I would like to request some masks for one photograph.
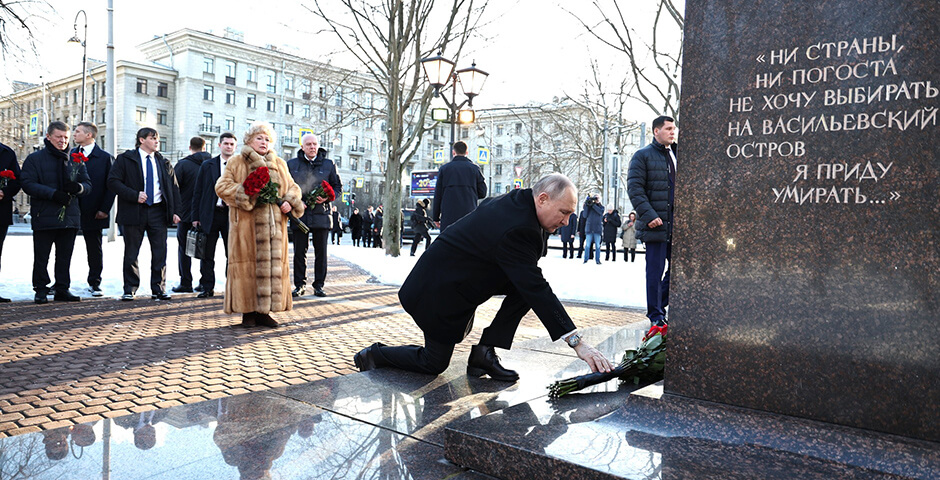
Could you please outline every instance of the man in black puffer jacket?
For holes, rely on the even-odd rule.
[[[665,310],[668,305],[669,277],[666,262],[671,260],[671,241],[673,224],[674,192],[677,151],[675,142],[678,130],[672,117],[659,116],[652,123],[654,139],[651,144],[637,151],[632,157],[628,172],[628,194],[638,216],[636,223],[636,236],[646,244],[646,268],[648,317],[653,325],[665,325]]]
[[[298,297],[305,293],[306,277],[306,256],[308,248],[308,239],[311,234],[315,257],[314,264],[315,275],[313,283],[314,294],[319,297],[326,297],[323,288],[327,272],[327,242],[332,225],[331,204],[326,198],[319,197],[314,204],[309,204],[300,220],[310,228],[310,235],[301,231],[294,223],[291,228],[294,251],[294,280],[295,288],[291,296]],[[306,200],[308,194],[318,189],[324,180],[331,185],[338,198],[342,193],[342,184],[332,160],[326,158],[326,150],[320,148],[317,136],[313,134],[307,134],[302,137],[302,147],[297,156],[287,162],[291,176],[300,188]]]

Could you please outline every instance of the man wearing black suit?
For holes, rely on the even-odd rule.
[[[174,170],[167,160],[158,152],[159,142],[158,133],[153,128],[145,127],[136,132],[136,149],[126,151],[117,157],[112,167],[108,181],[108,188],[114,192],[118,199],[118,210],[116,220],[123,228],[125,247],[123,263],[124,293],[120,299],[127,301],[133,300],[140,283],[138,257],[144,234],[148,237],[152,253],[151,262],[151,290],[153,299],[166,300],[171,298],[165,291],[166,254],[167,250],[167,227],[180,221],[178,213],[180,196]]]
[[[433,200],[433,219],[442,231],[452,224],[477,208],[478,199],[486,198],[487,191],[485,181],[480,168],[473,164],[467,156],[467,144],[459,140],[453,147],[454,158],[439,169]]]
[[[79,198],[81,214],[81,228],[85,242],[89,271],[87,280],[91,294],[96,297],[103,296],[100,287],[103,265],[102,230],[108,226],[110,213],[114,200],[114,193],[107,188],[107,180],[114,159],[110,154],[97,146],[95,142],[98,130],[96,126],[89,122],[81,122],[76,126],[73,136],[76,146],[71,153],[82,152],[87,159],[85,164],[91,183],[91,190],[88,195]]]
[[[15,178],[7,180],[6,186],[0,189],[0,256],[2,256],[2,248],[8,228],[13,222],[13,211],[14,197],[21,190],[20,179],[21,174],[15,153],[9,147],[0,143],[0,172],[9,170]],[[0,303],[6,303],[11,301],[8,298],[0,297]]]
[[[400,289],[399,296],[402,306],[412,317],[425,334],[425,346],[390,347],[377,343],[357,353],[353,361],[361,371],[390,366],[421,373],[440,374],[448,367],[455,346],[471,331],[475,309],[494,295],[507,295],[491,325],[484,329],[479,344],[472,347],[467,369],[468,376],[488,375],[495,380],[512,381],[518,380],[518,373],[502,367],[493,347],[509,349],[519,322],[533,308],[554,341],[562,337],[594,371],[610,371],[612,365],[600,352],[583,342],[567,312],[553,293],[537,264],[545,248],[547,235],[566,224],[577,206],[577,191],[569,179],[562,174],[552,174],[536,183],[532,189],[517,189],[505,195],[484,202],[476,210],[442,233],[417,262]]]
[[[220,234],[227,258],[227,247],[229,226],[227,205],[219,199],[215,191],[215,185],[227,165],[227,161],[234,155],[237,144],[236,136],[228,131],[221,135],[219,144],[220,155],[203,162],[199,171],[193,193],[192,208],[193,228],[198,228],[207,234],[205,257],[201,262],[201,284],[202,290],[196,298],[209,298],[214,295],[215,277],[215,251]]]
[[[172,288],[172,292],[183,293],[193,293],[192,259],[185,254],[186,241],[188,233],[193,226],[194,217],[192,214],[193,194],[199,172],[202,164],[212,156],[205,149],[206,141],[202,138],[197,136],[191,138],[189,147],[191,154],[177,162],[174,168],[180,191],[180,222],[177,226],[178,254],[178,264],[180,275],[180,284]]]

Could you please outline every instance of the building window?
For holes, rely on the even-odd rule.
[[[208,127],[212,126],[213,122],[213,114],[210,112],[204,112],[203,115],[203,130],[208,130],[209,128]]]
[[[214,91],[213,86],[205,85],[204,86],[203,99],[207,101],[214,101]]]
[[[354,114],[353,113],[352,122],[352,126],[359,126],[359,119],[358,115]]]
[[[234,78],[236,75],[236,62],[229,60],[225,60],[226,77],[230,77]]]
[[[276,93],[275,73],[268,73],[266,76],[266,91],[269,93]]]
[[[267,111],[271,112],[275,112],[276,110],[276,99],[268,96],[267,101]]]
[[[343,103],[343,96],[342,89],[338,87],[334,94],[334,106],[341,107],[342,107]]]
[[[228,131],[234,131],[235,127],[235,117],[233,116],[226,116],[225,119],[225,130]]]
[[[502,125],[497,125],[497,130],[496,134],[499,136],[503,135],[504,133],[504,126]]]
[[[494,155],[494,156],[499,157],[501,157],[503,154],[503,147],[501,144],[497,144],[495,148]]]
[[[372,151],[373,147],[373,141],[371,138],[367,138],[366,140],[365,138],[365,149],[368,151]]]
[[[522,154],[522,144],[520,143],[516,143],[514,146],[514,155],[519,156],[523,155]]]
[[[336,146],[341,147],[343,144],[343,136],[341,133],[337,133],[334,142]]]
[[[342,161],[341,157],[338,157],[338,156],[334,158],[334,163],[337,169],[343,168],[342,167]]]
[[[502,173],[502,165],[497,164],[496,166],[495,164],[495,174],[497,175],[501,175]]]
[[[321,121],[326,121],[328,117],[328,113],[326,108],[325,107],[321,107],[320,109],[319,118]]]
[[[365,161],[365,165],[364,165],[366,173],[367,172],[371,172],[372,170],[372,160],[370,159]]]
[[[354,171],[358,171],[359,170],[358,161],[357,159],[351,158],[350,163],[350,169]]]
[[[371,128],[372,126],[372,119],[371,117],[367,117],[364,121],[365,125],[363,125],[367,128]]]
[[[75,89],[74,91],[73,89],[73,103],[76,103],[76,105],[79,101],[79,89]]]
[[[159,140],[159,151],[164,152],[167,150],[167,139],[164,137],[160,137]]]
[[[247,94],[247,107],[250,108],[256,108],[256,95],[254,94],[249,94],[251,93]]]
[[[336,124],[337,123],[342,123],[343,119],[342,114],[342,112],[337,111],[334,116]]]
[[[328,98],[327,97],[327,90],[325,86],[320,86],[319,89],[319,98],[324,99]]]
[[[305,118],[309,118],[310,116],[311,109],[309,104],[305,104],[302,108],[303,116]]]
[[[141,94],[147,94],[147,80],[142,78],[137,78],[136,85],[136,93]]]
[[[293,115],[294,113],[294,106],[293,102],[287,101],[289,102],[285,102],[285,114],[288,115]]]
[[[293,77],[285,77],[285,89],[290,91],[294,90]]]
[[[251,127],[255,121],[251,119],[248,119],[246,122],[245,130],[247,131],[251,129]]]
[[[214,73],[214,58],[204,57],[203,64],[203,72],[211,74]]]
[[[168,97],[168,84],[164,82],[159,82],[158,85],[157,96],[160,97],[164,98]]]
[[[515,133],[517,134],[521,134],[522,132],[522,123],[515,123]]]
[[[102,109],[100,112],[99,123],[105,123],[106,121],[105,115],[106,113],[106,109]]]
[[[246,68],[246,73],[247,81],[250,82],[257,82],[256,77],[257,79],[257,74],[256,67],[250,66]]]
[[[107,83],[103,82],[101,84],[101,91],[100,95],[103,97],[107,96],[106,95],[106,84]]]
[[[461,127],[460,132],[460,139],[468,139],[469,137],[469,128],[465,127]]]
[[[226,89],[226,98],[225,103],[230,105],[234,105],[236,101],[235,96],[235,90],[228,89],[227,91]]]
[[[146,121],[147,113],[147,109],[144,107],[137,107],[136,109],[135,118],[136,122],[141,123],[147,122]]]
[[[502,189],[502,183],[500,182],[496,182],[494,186],[494,192],[496,192],[498,194]]]
[[[373,94],[371,93],[365,93],[364,96],[364,104],[365,108],[370,109],[372,108],[373,104]]]
[[[160,125],[167,125],[167,111],[165,110],[158,110],[157,113],[157,123]]]

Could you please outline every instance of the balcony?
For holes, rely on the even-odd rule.
[[[348,153],[351,155],[355,155],[362,156],[365,154],[366,150],[364,146],[360,146],[352,145],[348,147]]]
[[[221,132],[221,127],[216,125],[206,124],[201,124],[199,127],[199,131],[200,135],[213,135],[218,136]]]
[[[285,135],[281,137],[281,142],[283,146],[300,146],[300,142],[298,136],[294,135]]]
[[[311,100],[312,98],[312,94],[308,92],[306,92],[302,94],[303,101],[304,100]]]
[[[231,76],[226,76],[225,79],[225,83],[232,86],[236,85],[236,81],[235,77]]]

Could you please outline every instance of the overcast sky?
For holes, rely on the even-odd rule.
[[[476,108],[498,105],[551,101],[554,96],[579,93],[589,75],[589,59],[596,58],[603,67],[605,76],[612,81],[625,72],[623,58],[588,35],[577,21],[565,9],[574,11],[584,18],[596,22],[600,17],[590,0],[492,0],[486,16],[489,21],[484,31],[488,41],[472,41],[457,68],[469,67],[469,61],[476,60],[477,66],[491,74],[485,88],[475,103]],[[239,0],[217,1],[168,0],[157,2],[114,0],[115,42],[116,59],[144,60],[135,46],[154,37],[183,28],[190,28],[222,35],[227,26],[245,33],[245,43],[287,45],[302,49],[297,54],[316,59],[336,46],[324,49],[323,40],[336,41],[326,34],[313,35],[313,16],[301,7],[303,0],[280,0],[269,2]],[[34,64],[4,65],[0,93],[10,93],[10,80],[24,80],[39,83],[41,75],[48,79],[55,79],[81,69],[81,48],[65,42],[73,33],[73,23],[79,8],[88,12],[88,57],[106,60],[107,24],[107,0],[48,0],[55,10],[46,21],[38,23],[37,33],[40,61]],[[638,31],[649,32],[649,26],[642,23],[656,2],[652,0],[630,0],[631,15],[636,13]],[[342,64],[343,58],[334,58],[334,62]]]

